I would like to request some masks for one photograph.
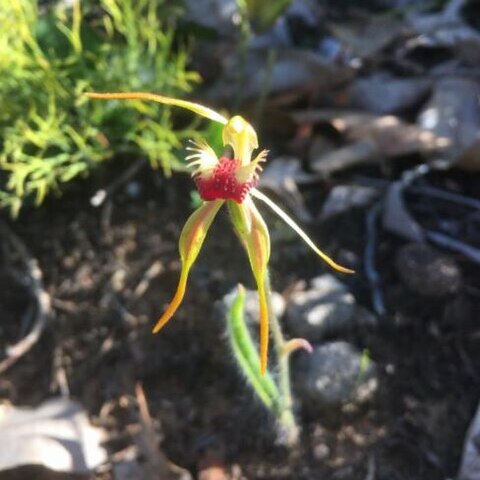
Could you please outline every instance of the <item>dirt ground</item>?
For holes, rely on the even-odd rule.
[[[96,478],[113,479],[113,466],[135,442],[139,424],[134,385],[142,383],[161,447],[170,460],[196,474],[211,462],[220,464],[233,478],[284,480],[315,479],[439,480],[454,477],[459,462],[463,439],[480,394],[480,331],[474,321],[480,310],[480,271],[457,255],[465,279],[460,294],[433,302],[408,292],[396,275],[393,259],[402,242],[382,232],[378,249],[388,311],[375,328],[353,334],[346,339],[367,350],[380,368],[380,391],[372,405],[355,414],[309,414],[296,405],[302,431],[300,448],[292,453],[274,443],[273,423],[243,381],[226,346],[225,329],[214,303],[239,282],[253,287],[247,260],[224,215],[217,220],[193,271],[186,300],[170,325],[157,336],[151,334],[151,326],[171,298],[179,271],[176,241],[190,209],[190,180],[181,174],[166,182],[160,173],[145,168],[129,186],[119,189],[100,209],[89,206],[89,199],[99,186],[108,183],[108,171],[103,171],[91,182],[81,182],[59,200],[53,199],[44,208],[27,212],[11,226],[41,265],[45,286],[53,301],[53,313],[38,344],[0,378],[0,398],[21,405],[36,405],[65,388],[87,409],[95,424],[107,429],[109,462]],[[359,303],[370,308],[368,290],[360,265],[364,244],[364,211],[356,209],[314,233],[328,252],[357,259],[359,274],[346,280]],[[281,292],[326,270],[301,243],[274,237],[271,270],[273,287]],[[0,345],[14,343],[29,326],[18,323],[29,307],[28,296],[11,264],[3,257],[0,280],[2,322]],[[467,193],[478,190],[478,179],[456,172],[456,180]],[[310,205],[319,205],[330,185],[306,191]],[[144,283],[153,264],[153,278]],[[275,220],[266,213],[266,220],[274,226]]]

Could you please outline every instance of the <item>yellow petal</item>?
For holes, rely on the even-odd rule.
[[[250,197],[247,196],[242,205],[232,201],[227,202],[232,219],[233,224],[247,252],[250,263],[256,282],[259,296],[260,324],[260,352],[261,374],[265,373],[267,365],[269,333],[269,302],[267,289],[266,285],[268,272],[267,268],[270,255],[270,240],[268,230],[264,221]]]
[[[254,187],[250,192],[252,196],[259,199],[265,203],[301,237],[308,246],[330,266],[336,270],[345,273],[355,273],[354,270],[349,269],[338,264],[316,246],[314,242],[292,218],[270,199]]]
[[[253,127],[244,119],[240,116],[236,115],[229,120],[223,130],[223,139],[224,145],[231,145],[234,151],[234,158],[239,159],[244,166],[250,163],[253,150],[258,148],[258,142],[257,135]]]
[[[226,125],[228,121],[225,117],[212,109],[196,103],[150,93],[140,92],[108,93],[88,92],[84,94],[89,98],[96,99],[113,99],[136,100],[148,100],[167,105],[177,106],[191,111],[210,120]]]
[[[170,319],[175,313],[183,299],[187,283],[189,272],[199,253],[211,224],[220,208],[223,204],[225,200],[214,200],[216,201],[206,202],[193,213],[187,221],[182,231],[179,242],[179,249],[182,265],[180,277],[176,292],[167,309],[157,322],[153,329],[153,333],[157,333]]]

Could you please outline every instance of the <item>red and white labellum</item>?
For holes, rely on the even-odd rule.
[[[221,157],[213,170],[204,173],[200,172],[196,172],[193,177],[201,198],[206,201],[217,200],[215,199],[233,200],[238,203],[242,203],[250,189],[257,184],[257,179],[253,174],[246,178],[245,181],[240,181],[237,177],[237,173],[241,167],[239,159],[230,159],[226,157]]]

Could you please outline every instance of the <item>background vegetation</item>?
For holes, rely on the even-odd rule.
[[[167,175],[180,166],[174,152],[184,137],[195,135],[188,129],[174,129],[169,109],[160,106],[140,103],[102,102],[87,101],[81,94],[86,91],[160,91],[166,95],[183,96],[199,79],[198,74],[188,70],[186,48],[174,44],[173,25],[179,9],[155,0],[100,0],[96,2],[66,2],[50,8],[39,6],[37,0],[6,0],[0,4],[0,104],[0,165],[2,169],[0,180],[0,206],[9,208],[15,216],[26,203],[40,204],[48,193],[60,191],[62,185],[76,177],[87,174],[99,164],[117,154],[146,155],[153,166],[163,168]]]

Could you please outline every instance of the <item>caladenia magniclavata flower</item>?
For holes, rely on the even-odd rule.
[[[254,151],[258,149],[257,135],[253,127],[243,118],[237,115],[228,119],[216,111],[196,103],[148,93],[86,93],[89,98],[103,99],[149,100],[186,109],[223,125],[223,143],[233,149],[233,158],[225,156],[218,157],[216,153],[206,142],[192,142],[192,146],[188,147],[191,153],[186,158],[195,183],[203,203],[190,217],[183,228],[179,241],[179,249],[181,260],[181,271],[177,290],[168,307],[153,328],[153,333],[157,333],[173,316],[181,303],[185,293],[189,272],[197,257],[210,227],[217,213],[223,205],[227,206],[235,229],[247,253],[259,293],[260,321],[260,362],[262,375],[265,371],[267,365],[269,330],[269,310],[268,263],[270,255],[270,241],[268,229],[253,200],[255,198],[266,204],[299,235],[312,250],[334,269],[344,273],[354,273],[350,269],[340,266],[318,248],[301,227],[276,204],[256,188],[259,173],[262,169],[261,164],[266,160],[267,150],[262,150],[254,156]]]

